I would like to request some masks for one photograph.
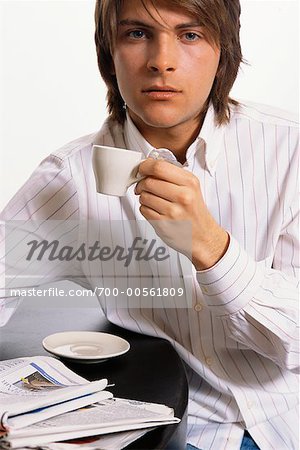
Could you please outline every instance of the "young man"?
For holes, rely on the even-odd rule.
[[[102,304],[108,318],[119,325],[144,333],[165,337],[173,343],[186,365],[190,388],[188,448],[213,449],[296,449],[298,445],[297,391],[298,349],[298,304],[296,273],[298,264],[297,123],[283,112],[256,105],[240,105],[230,99],[229,94],[242,60],[239,41],[239,24],[240,6],[238,0],[98,0],[96,6],[96,45],[100,70],[108,88],[109,117],[99,133],[79,139],[47,158],[7,207],[2,216],[3,220],[52,219],[65,221],[72,219],[103,221],[144,219],[154,221],[157,233],[178,252],[179,266],[182,254],[187,253],[182,237],[163,225],[168,221],[188,221],[192,226],[192,251],[190,257],[194,266],[192,307],[166,310],[162,308],[116,308],[114,299],[106,299]],[[135,149],[147,155],[154,149],[167,148],[184,167],[179,167],[160,160],[149,159],[141,163],[139,171],[145,177],[122,199],[96,194],[91,164],[92,143]],[[82,285],[91,286],[92,280],[78,262],[72,272],[83,278]],[[53,279],[61,278],[64,274],[58,269],[52,273]]]

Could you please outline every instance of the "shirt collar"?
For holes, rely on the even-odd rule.
[[[195,140],[187,150],[186,158],[187,160],[187,165],[189,165],[197,154],[197,152],[204,151],[205,167],[212,176],[215,172],[219,155],[222,147],[224,128],[224,126],[217,126],[213,105],[211,103],[208,109],[202,126],[199,134]],[[127,110],[126,119],[124,126],[124,134],[126,145],[129,149],[141,151],[145,156],[147,158],[150,153],[155,149],[142,135],[137,128],[129,115]]]
[[[211,102],[208,109],[202,126],[199,134],[198,139],[203,142],[205,155],[204,155],[206,167],[210,174],[213,175],[215,172],[218,160],[223,144],[224,137],[225,125],[217,125],[216,117],[213,105]]]
[[[137,128],[129,115],[127,110],[126,115],[126,119],[124,125],[124,135],[126,144],[129,149],[142,152],[145,156],[147,158],[149,154],[154,148],[142,135]]]

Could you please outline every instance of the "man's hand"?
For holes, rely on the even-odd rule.
[[[226,231],[219,226],[209,212],[203,199],[199,181],[193,174],[168,162],[149,158],[140,164],[139,173],[146,177],[139,182],[135,189],[135,193],[140,196],[140,212],[148,221],[157,221],[152,223],[157,234],[170,246],[176,250],[189,256],[197,270],[203,270],[213,266],[226,252],[229,242],[229,237]],[[191,225],[192,235],[188,240],[192,245],[192,249],[185,243],[184,234],[179,231],[175,221],[183,223],[188,221]]]

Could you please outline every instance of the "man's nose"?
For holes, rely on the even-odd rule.
[[[159,73],[172,72],[176,70],[177,66],[177,50],[176,52],[177,43],[168,37],[163,37],[165,38],[157,39],[154,43],[153,41],[151,47],[149,50],[147,65],[148,70]]]

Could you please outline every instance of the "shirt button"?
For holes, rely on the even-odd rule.
[[[203,307],[200,303],[196,303],[198,304],[195,304],[194,309],[196,312],[200,312],[203,308]]]
[[[211,357],[207,357],[205,360],[208,366],[209,364],[209,366],[212,365],[213,361]]]
[[[250,409],[254,406],[253,403],[254,402],[248,401],[247,404],[248,408]]]
[[[157,151],[153,151],[151,155],[152,156],[154,157],[152,158],[159,158],[160,155],[159,154]]]

